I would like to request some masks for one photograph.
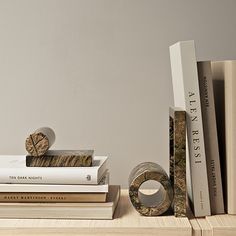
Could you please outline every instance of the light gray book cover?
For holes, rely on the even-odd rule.
[[[208,179],[210,197],[211,213],[214,214],[224,214],[224,206],[222,185],[221,170],[219,152],[218,140],[216,122],[215,107],[213,89],[211,65],[211,61],[207,61],[203,62],[197,62],[199,83],[201,105],[202,111],[203,126],[205,146],[205,150],[207,163]]]

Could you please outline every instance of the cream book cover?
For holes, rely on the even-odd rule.
[[[215,88],[219,93],[215,93],[216,101],[216,109],[218,112],[218,127],[219,125],[218,134],[219,134],[221,143],[220,144],[222,163],[226,165],[223,168],[224,174],[222,175],[227,177],[224,180],[224,186],[226,194],[227,206],[227,214],[236,214],[236,162],[236,91],[236,60],[229,60],[227,61],[220,61],[212,62],[212,69]],[[222,99],[216,99],[218,95]]]

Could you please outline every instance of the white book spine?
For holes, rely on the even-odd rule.
[[[200,101],[199,87],[195,52],[194,41],[183,41],[185,42],[180,42],[170,47],[170,56],[172,75],[172,79],[174,91],[174,99],[176,107],[180,107],[186,110],[187,132],[190,165],[191,183],[192,181],[191,189],[192,193],[189,194],[193,205],[195,217],[200,217],[212,214],[210,211],[210,206],[208,182],[206,162],[205,149],[203,131],[202,117]]]
[[[105,193],[103,192],[108,192],[108,185],[107,183],[103,185],[96,184],[98,185],[68,185],[70,184],[63,185],[59,184],[55,185],[51,184],[50,185],[46,184],[0,184],[0,192],[2,193],[4,192],[9,193],[58,193],[62,192],[65,193],[96,193],[100,192]]]
[[[19,184],[98,184],[99,181],[106,169],[106,161],[103,156],[103,163],[101,166],[91,167],[25,167],[25,156],[18,156],[0,156],[0,161],[2,164],[0,168],[0,183]],[[99,158],[98,156],[94,158]]]
[[[41,184],[97,184],[97,173],[93,170],[89,171],[85,170],[68,169],[62,168],[50,168],[38,167],[40,168],[34,167],[30,167],[26,168],[0,168],[0,183],[13,183],[17,184],[21,183],[30,184],[34,183]]]
[[[98,184],[90,185],[92,184],[83,185],[85,184],[76,184],[72,185],[68,184],[62,185],[64,184],[11,184],[0,184],[0,191],[1,193],[5,192],[10,193],[16,192],[17,193],[61,193],[59,192],[68,193],[92,193],[97,192],[95,193],[102,192],[108,192],[109,180],[109,172],[106,172],[106,173]]]

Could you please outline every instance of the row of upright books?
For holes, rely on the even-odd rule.
[[[187,136],[187,159],[189,162],[189,167],[186,172],[188,176],[187,181],[188,193],[193,210],[196,217],[201,217],[213,214],[221,214],[225,213],[232,214],[236,214],[236,157],[236,98],[234,94],[236,87],[236,61],[205,61],[197,62],[195,54],[195,50],[194,41],[183,41],[175,44],[170,47],[170,56],[175,107],[180,107],[186,111]]]
[[[27,155],[1,155],[0,160],[0,218],[58,218],[91,219],[112,219],[114,212],[119,200],[120,187],[116,185],[109,185],[108,157],[104,156],[92,156],[92,165],[87,167],[27,167],[26,164]],[[64,157],[67,152],[71,155],[77,151],[57,151],[57,153],[63,152]],[[42,156],[36,158],[44,158]]]

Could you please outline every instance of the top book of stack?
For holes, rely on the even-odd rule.
[[[0,171],[0,183],[13,183],[46,184],[98,184],[107,169],[107,156],[95,156],[91,167],[36,167],[26,167],[26,155],[0,155],[0,160],[1,164]]]

